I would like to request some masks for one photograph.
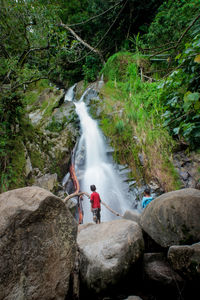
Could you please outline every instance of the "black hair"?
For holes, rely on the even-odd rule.
[[[144,193],[148,195],[150,195],[151,191],[150,192],[150,188],[145,188]]]
[[[96,186],[95,185],[91,185],[90,187],[91,191],[95,191],[96,190]]]

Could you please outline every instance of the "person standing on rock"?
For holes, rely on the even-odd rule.
[[[150,194],[150,189],[148,188],[147,187],[144,191],[144,196],[142,200],[142,208],[145,208],[153,199]]]
[[[92,192],[91,196],[90,197],[91,206],[91,210],[93,214],[93,221],[97,223],[95,224],[100,224],[101,220],[100,212],[101,210],[101,201],[100,196],[96,191],[96,187],[95,185],[91,185],[90,188]]]

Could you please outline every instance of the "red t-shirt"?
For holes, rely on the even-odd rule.
[[[93,192],[91,195],[90,201],[92,204],[92,208],[100,208],[100,204],[101,200],[99,194],[97,192]]]

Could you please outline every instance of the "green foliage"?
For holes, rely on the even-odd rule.
[[[1,156],[1,170],[2,170],[0,178],[1,182],[1,187],[0,191],[3,192],[9,189],[10,188],[11,189],[17,187],[23,187],[24,185],[24,173],[26,160],[25,159],[25,152],[24,147],[21,136],[19,135],[15,135],[12,140],[7,138],[6,142],[8,142],[6,144],[2,145],[2,138],[0,138],[0,143],[1,143],[0,147],[1,153],[0,158]]]
[[[38,98],[39,94],[37,91],[29,91],[31,92],[27,92],[25,95],[24,100],[24,104],[27,105],[31,105],[35,103]]]
[[[200,89],[199,85],[200,75],[200,65],[197,58],[200,50],[200,34],[195,34],[192,41],[186,44],[184,51],[177,56],[178,64],[178,69],[171,74],[163,85],[161,85],[162,92],[161,99],[165,107],[165,111],[163,115],[165,122],[164,124],[172,135],[187,142],[191,148],[196,148],[200,146]]]
[[[98,59],[93,56],[87,56],[86,59],[85,64],[82,66],[83,70],[84,79],[86,82],[90,82],[95,81],[100,70],[100,64],[99,59]]]
[[[130,53],[117,53],[108,60],[102,71],[108,81],[102,92],[104,96],[104,111],[101,117],[101,125],[103,130],[110,140],[113,146],[116,150],[115,155],[115,159],[122,164],[127,163],[132,168],[133,176],[139,181],[141,177],[157,177],[164,189],[169,190],[179,188],[179,183],[177,180],[177,176],[170,158],[174,142],[162,124],[162,116],[164,109],[160,100],[160,96],[162,92],[159,88],[159,83],[155,82],[151,83],[142,81],[138,73],[138,67],[148,65],[144,57],[138,54],[134,55]],[[145,164],[144,170],[138,158],[141,153],[143,153]]]
[[[25,183],[25,164],[26,166],[25,151],[24,146],[22,140],[20,136],[19,136],[13,141],[12,146],[13,147],[12,154],[11,164],[12,168],[12,176],[10,180],[10,188],[15,187],[24,187]]]
[[[143,55],[139,54],[133,54],[129,52],[118,52],[110,57],[103,68],[101,72],[104,76],[104,80],[107,81],[109,80],[114,81],[119,84],[121,83],[125,83],[126,81],[126,86],[123,85],[123,89],[124,88],[128,91],[132,90],[132,88],[136,88],[134,89],[140,88],[140,81],[141,80],[137,81],[138,77],[138,67],[143,65],[144,69],[148,63],[147,59]]]
[[[65,123],[67,122],[67,118],[65,117],[64,117],[62,122],[60,122],[54,119],[56,118],[54,117],[53,116],[52,120],[45,129],[53,132],[59,132],[63,130],[64,128]]]
[[[121,133],[125,130],[125,126],[123,120],[121,120],[117,121],[117,123],[115,125],[116,132],[120,134]]]
[[[39,168],[42,172],[45,166],[45,161],[42,159],[41,154],[41,153],[35,149],[34,149],[30,151],[30,157],[33,169],[34,168]]]
[[[118,81],[122,81],[126,80],[126,73],[127,69],[126,69],[129,64],[129,62],[132,58],[132,56],[130,53],[126,53],[120,52],[121,53],[117,53],[110,57],[107,62],[103,68],[102,72],[104,76],[104,80]]]
[[[148,34],[145,35],[144,38],[148,45],[153,48],[158,46],[165,45],[167,49],[171,42],[176,42],[180,37],[185,29],[189,24],[197,15],[200,9],[200,4],[199,0],[170,0],[164,2],[159,8],[158,12],[155,18],[151,24],[148,30]],[[187,33],[190,35],[190,32]]]
[[[45,129],[53,132],[58,132],[62,131],[63,127],[62,123],[59,122],[54,120],[55,121],[53,121],[50,123],[48,125]]]
[[[115,155],[123,161],[123,156],[131,161],[133,156],[138,165],[138,152],[144,152],[145,157],[150,157],[147,167],[153,168],[155,156],[160,163],[158,169],[164,171],[169,164],[170,146],[174,143],[165,128],[174,136],[194,148],[199,147],[200,117],[200,92],[199,88],[200,54],[199,20],[185,35],[178,47],[166,52],[170,59],[160,62],[154,62],[151,66],[147,57],[139,53],[146,43],[147,48],[156,48],[162,44],[170,44],[178,40],[186,28],[199,12],[200,4],[199,0],[177,0],[173,1],[151,0],[140,1],[136,0],[120,1],[105,0],[61,1],[52,0],[24,1],[0,0],[1,12],[0,21],[1,39],[0,52],[0,161],[1,183],[2,190],[15,186],[23,184],[17,174],[23,174],[24,160],[24,153],[22,146],[26,139],[34,141],[35,133],[25,117],[25,106],[33,107],[36,102],[41,91],[50,85],[48,80],[65,87],[84,78],[85,82],[95,81],[102,64],[97,55],[85,47],[64,29],[57,25],[61,22],[67,24],[80,23],[75,26],[71,26],[81,37],[85,41],[102,52],[105,58],[110,57],[103,69],[104,79],[108,82],[105,89],[109,99],[107,108],[109,115],[103,116],[102,125],[116,144],[120,143],[120,152]],[[161,73],[152,76],[156,80],[170,71],[170,67],[176,68],[172,75],[164,82],[148,83],[143,81],[138,74],[138,69],[143,74],[151,77],[151,73],[161,69]],[[47,104],[44,100],[40,108],[45,118],[51,115],[52,111],[58,104],[52,99]],[[59,121],[53,120],[46,128],[52,131],[61,132],[67,120]],[[39,152],[33,152],[32,159],[41,170],[44,166]],[[17,157],[15,151],[20,151],[21,156]],[[13,143],[13,139],[17,139],[16,148]],[[159,6],[158,13],[153,21],[154,16]],[[128,52],[121,52],[114,53],[122,49]],[[136,54],[130,53],[130,47]],[[138,137],[138,143],[133,137]],[[163,120],[166,128],[162,127]],[[157,153],[161,153],[161,159]],[[19,165],[13,161],[19,161]]]

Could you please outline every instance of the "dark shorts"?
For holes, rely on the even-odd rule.
[[[99,208],[93,208],[92,210],[93,216],[93,220],[97,223],[98,220],[100,223],[101,218],[100,213],[101,209]]]

